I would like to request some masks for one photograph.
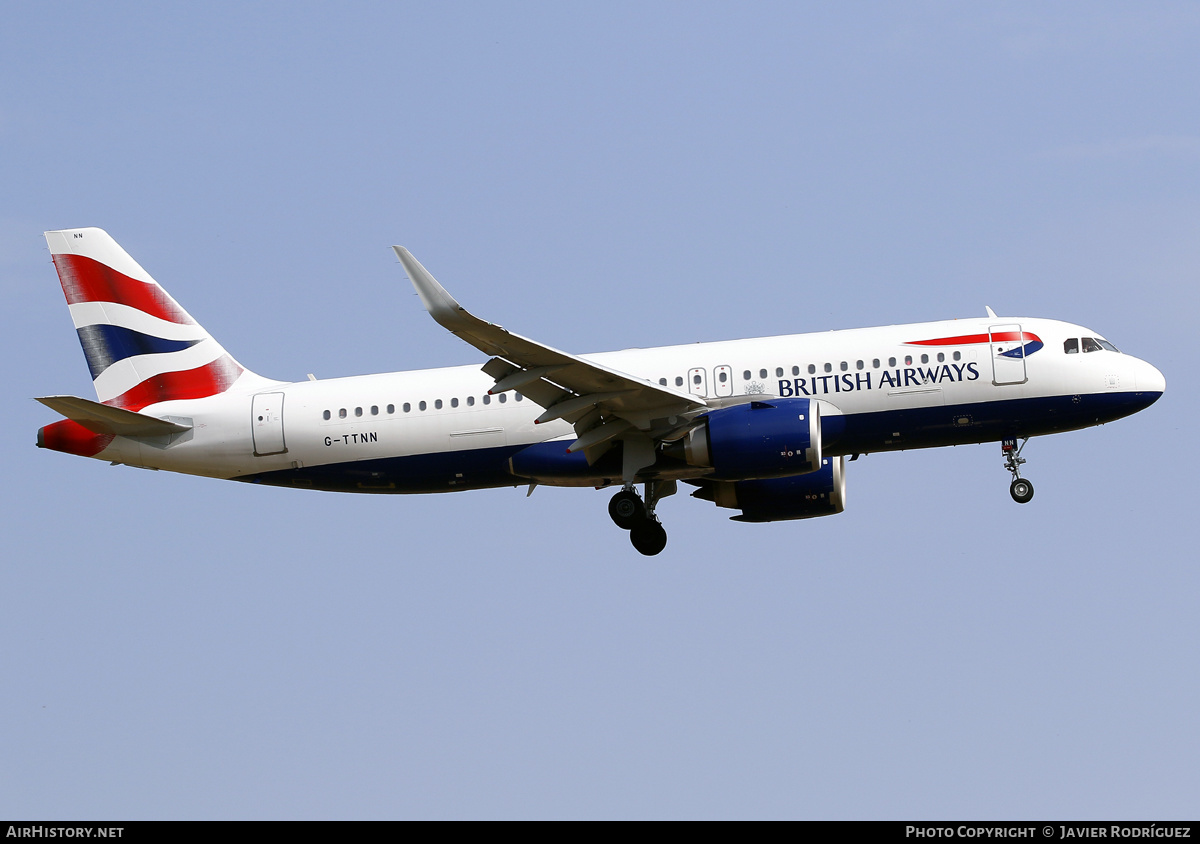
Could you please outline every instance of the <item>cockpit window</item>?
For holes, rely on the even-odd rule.
[[[1081,341],[1082,345],[1082,351],[1086,353],[1104,350],[1120,353],[1119,351],[1113,344],[1102,338],[1096,337],[1083,337]],[[1065,345],[1065,349],[1069,354],[1073,351],[1070,347],[1072,340],[1068,340]]]
[[[1075,354],[1079,352],[1079,343],[1078,338],[1069,338],[1064,343],[1064,350],[1066,354]]]

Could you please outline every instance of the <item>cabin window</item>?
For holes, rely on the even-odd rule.
[[[890,357],[888,360],[888,367],[895,367],[897,364],[897,359],[894,357]]]
[[[751,371],[747,370],[743,372],[743,379],[747,381],[751,379],[752,375]]]
[[[427,409],[427,405],[426,401],[422,400],[423,401],[420,401],[418,406],[420,411],[424,411]]]
[[[938,353],[937,357],[937,361],[940,363],[944,362],[945,358],[945,357],[944,353]]]
[[[676,376],[674,380],[676,386],[679,387],[683,386],[683,376]],[[746,374],[749,376],[749,373]]]
[[[799,366],[793,366],[792,369],[792,375],[794,376],[798,376],[800,372],[800,370]]]
[[[856,369],[859,370],[863,370],[865,366],[864,362],[861,360],[857,360],[856,363]]]
[[[379,410],[378,406],[371,406],[370,411],[371,415],[374,416],[378,415],[379,411]]]
[[[768,371],[764,368],[765,369],[760,369],[759,374],[759,378],[766,379],[768,376]]]
[[[514,395],[514,400],[518,402],[523,401],[523,394],[519,393],[520,392],[515,392]]]
[[[440,410],[443,406],[443,402],[441,399],[437,399],[434,404],[435,408],[436,409]]]
[[[507,399],[507,394],[505,393],[501,393],[498,398],[498,400],[501,404],[506,403]]]
[[[456,408],[459,406],[459,402],[458,398],[453,398],[450,400],[450,404],[452,408]]]
[[[491,402],[491,394],[485,394],[482,399],[484,405],[489,405]]]
[[[405,402],[402,409],[405,414],[411,412],[411,405],[409,402]]]
[[[832,370],[832,364],[827,362],[824,365],[824,371],[828,373],[833,371]]]
[[[848,370],[848,363],[845,361],[841,361],[839,367],[840,365],[840,370],[844,372]]]
[[[701,375],[697,373],[697,374],[693,375],[693,383],[696,385],[700,385],[702,381]]]
[[[929,361],[929,356],[926,354],[922,354],[921,357],[921,363],[926,365]]]
[[[726,383],[728,379],[728,375],[725,370],[721,370],[718,374],[718,379],[722,384]]]
[[[913,362],[913,359],[911,355],[905,355],[904,361],[906,366],[911,366]]]
[[[347,411],[345,408],[341,408],[340,410],[339,408],[339,418],[343,419],[347,417]]]
[[[955,351],[952,356],[954,361],[958,361],[961,360],[961,352],[959,351]]]
[[[817,370],[815,364],[809,364],[807,370],[810,375],[814,375]]]
[[[328,409],[323,412],[323,419],[327,421],[331,419],[331,413]]]
[[[873,359],[872,364],[872,368],[876,369],[880,368],[881,364],[880,359]]]
[[[395,404],[388,404],[386,410],[389,415],[394,414],[395,412]]]
[[[784,369],[781,367],[777,367],[775,371],[776,377],[779,378],[783,377],[784,373]]]
[[[363,411],[362,407],[356,407],[355,410],[355,415],[356,417],[360,417],[363,415]]]
[[[475,402],[475,400],[474,396],[468,396],[466,400],[468,406],[474,406]]]
[[[668,382],[666,378],[660,378],[658,382],[660,385],[665,386],[669,383]]]

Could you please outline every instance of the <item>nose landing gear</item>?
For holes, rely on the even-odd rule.
[[[1010,494],[1014,501],[1023,504],[1029,502],[1034,494],[1034,488],[1031,482],[1021,477],[1019,466],[1027,462],[1020,454],[1028,441],[1028,437],[1023,437],[1019,447],[1016,438],[1007,438],[1002,441],[1002,450],[1005,460],[1005,467],[1013,476],[1013,480],[1010,486]]]
[[[631,543],[638,552],[646,556],[655,556],[665,548],[667,541],[666,531],[654,512],[657,502],[662,498],[672,494],[676,491],[676,483],[672,481],[648,481],[645,485],[646,494],[645,501],[636,494],[631,483],[613,497],[609,504],[609,515],[617,526],[629,531]]]

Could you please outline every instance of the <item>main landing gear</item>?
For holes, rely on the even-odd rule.
[[[1028,441],[1028,437],[1023,437],[1018,447],[1016,438],[1007,438],[1002,441],[1002,450],[1005,460],[1005,467],[1013,476],[1013,480],[1010,486],[1010,496],[1018,503],[1024,504],[1030,501],[1034,494],[1034,488],[1031,482],[1021,477],[1019,466],[1027,462],[1020,455]]]
[[[666,531],[653,511],[659,499],[675,492],[675,481],[650,481],[645,484],[646,492],[645,501],[635,492],[631,483],[612,497],[609,504],[609,515],[618,527],[629,531],[631,543],[638,552],[646,556],[655,556],[665,548],[667,541]]]

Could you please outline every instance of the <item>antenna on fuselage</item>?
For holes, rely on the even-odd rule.
[[[985,309],[988,317],[993,319],[997,319],[997,316],[990,306],[985,305]]]

